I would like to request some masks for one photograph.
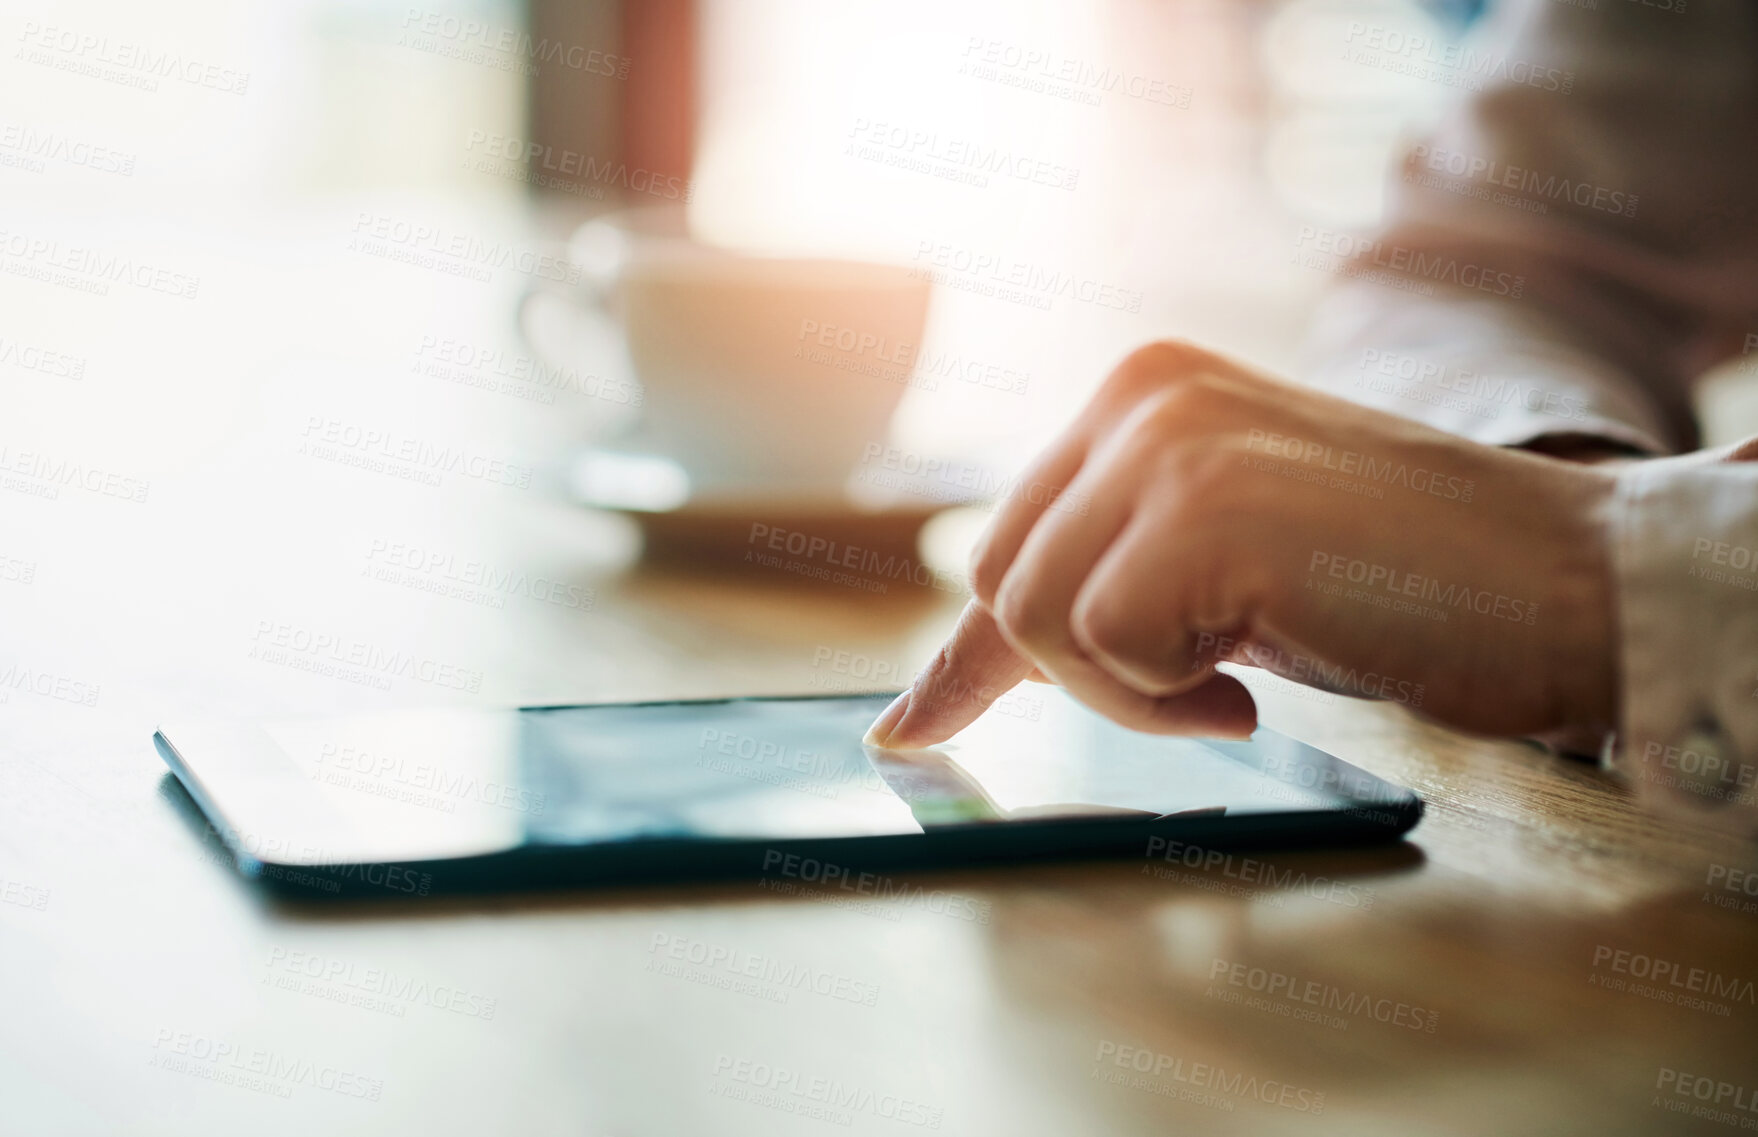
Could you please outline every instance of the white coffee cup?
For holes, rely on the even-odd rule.
[[[632,430],[608,442],[610,451],[664,457],[683,469],[696,496],[835,497],[869,445],[885,440],[891,416],[908,387],[926,322],[931,284],[907,267],[853,261],[752,256],[705,244],[689,237],[681,209],[659,208],[610,215],[582,225],[569,246],[582,283],[559,294],[579,314],[595,310],[609,315],[621,329],[642,395],[640,415]]]

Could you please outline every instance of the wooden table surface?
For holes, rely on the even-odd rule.
[[[1681,832],[1636,812],[1624,791],[1591,770],[1520,746],[1471,740],[1423,725],[1392,709],[1257,682],[1265,721],[1423,793],[1429,814],[1408,841],[1387,849],[1235,857],[1199,868],[1162,859],[910,875],[941,904],[778,894],[748,883],[331,907],[275,904],[237,877],[147,740],[166,712],[329,710],[448,701],[402,678],[383,691],[249,658],[259,621],[286,621],[472,662],[485,676],[477,702],[832,690],[875,662],[907,673],[949,622],[959,598],[938,592],[876,595],[764,577],[640,568],[616,524],[541,498],[420,512],[420,488],[343,478],[324,491],[353,511],[293,510],[260,456],[233,470],[208,462],[155,486],[156,505],[7,498],[5,532],[37,565],[31,581],[0,584],[12,633],[0,679],[0,1130],[9,1133],[819,1133],[1593,1134],[1719,1132],[1739,1125],[1758,1079],[1758,917],[1740,875],[1758,867],[1749,847]],[[592,590],[589,609],[513,597],[499,610],[360,575],[377,535],[423,540],[546,573]],[[1721,1121],[1682,1114],[1719,1084],[1725,1084]]]

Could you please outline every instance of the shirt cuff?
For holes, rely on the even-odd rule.
[[[1628,780],[1640,797],[1672,813],[1682,812],[1713,828],[1758,835],[1758,506],[1758,463],[1725,461],[1732,449],[1631,463],[1621,471],[1610,533],[1620,627],[1621,721],[1617,739],[1602,759]]]

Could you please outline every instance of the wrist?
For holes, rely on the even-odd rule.
[[[1569,471],[1559,505],[1560,523],[1555,528],[1558,551],[1554,559],[1550,610],[1555,619],[1544,641],[1549,681],[1553,684],[1556,728],[1568,730],[1602,731],[1612,729],[1617,719],[1619,683],[1619,629],[1613,559],[1613,520],[1619,497],[1619,480],[1610,469]]]

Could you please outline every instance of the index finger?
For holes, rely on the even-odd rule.
[[[1001,633],[992,616],[974,600],[965,607],[951,636],[914,680],[911,687],[876,720],[865,738],[868,744],[896,749],[920,749],[946,740],[975,720],[998,698],[1033,673],[1033,663],[1012,648]]]

